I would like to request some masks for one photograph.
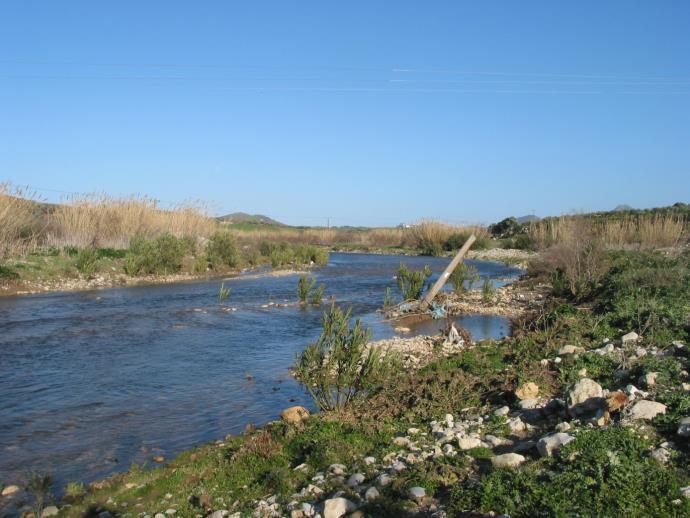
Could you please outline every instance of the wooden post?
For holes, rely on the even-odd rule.
[[[476,239],[476,237],[473,233],[466,241],[436,282],[426,294],[423,298],[420,304],[420,310],[426,310],[429,305],[436,295],[446,283],[448,279],[460,262],[461,262],[465,255]]]

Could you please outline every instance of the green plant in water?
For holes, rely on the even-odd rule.
[[[366,395],[379,383],[390,364],[382,360],[380,350],[372,347],[367,351],[366,346],[371,337],[371,331],[363,327],[358,319],[351,327],[350,323],[351,309],[344,312],[334,305],[323,316],[323,330],[317,342],[311,344],[298,356],[295,371],[297,379],[301,382],[316,404],[322,411],[341,411],[351,403],[354,398]]]
[[[306,275],[304,275],[299,278],[297,292],[298,297],[301,303],[306,304],[310,293],[315,285],[316,281],[315,279]]]
[[[311,295],[310,300],[313,305],[317,305],[321,304],[323,297],[323,296],[325,289],[325,284],[322,283],[312,291]]]
[[[97,268],[99,256],[98,251],[92,247],[88,247],[79,250],[76,255],[75,266],[79,272],[83,274],[88,279],[92,278]]]
[[[432,273],[428,265],[425,265],[423,269],[418,271],[409,270],[407,266],[401,262],[398,270],[397,279],[397,286],[404,300],[414,300],[419,299],[423,291],[425,283]]]
[[[229,296],[231,292],[231,289],[225,287],[224,282],[222,282],[219,289],[219,304],[223,306],[225,302]]]
[[[483,301],[488,303],[492,302],[495,294],[495,288],[491,280],[487,277],[483,279],[482,288],[482,297]]]
[[[50,497],[50,490],[53,484],[52,477],[48,474],[36,472],[32,472],[29,480],[28,489],[34,496],[33,507],[34,515],[40,518],[46,503]]]
[[[392,293],[391,287],[387,287],[385,293],[383,302],[383,306],[384,308],[388,308],[394,305],[395,303]]]
[[[455,293],[460,294],[464,293],[474,285],[480,278],[477,270],[475,266],[462,262],[455,269],[449,277],[449,281],[452,285]]]

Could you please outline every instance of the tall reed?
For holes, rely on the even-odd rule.
[[[14,187],[8,183],[0,183],[0,259],[23,253],[33,248],[38,244],[43,225],[41,214],[41,206],[34,201],[35,195],[22,188]]]

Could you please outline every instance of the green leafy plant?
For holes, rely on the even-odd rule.
[[[365,395],[376,386],[385,370],[388,363],[382,360],[380,349],[371,347],[367,351],[366,346],[371,337],[371,331],[363,327],[358,319],[350,326],[351,309],[344,312],[334,304],[323,316],[323,330],[318,340],[309,346],[298,356],[295,371],[296,376],[321,410],[328,411],[342,411],[357,397]]]
[[[240,259],[240,254],[235,237],[228,231],[216,231],[210,238],[206,245],[206,255],[209,263],[215,266],[235,267],[239,265]]]
[[[394,305],[395,303],[392,293],[391,287],[387,287],[385,293],[383,302],[383,306],[384,308],[388,308]]]
[[[418,271],[409,270],[407,266],[401,262],[397,274],[397,283],[398,289],[404,300],[415,300],[419,298],[423,291],[425,283],[432,273],[428,265],[425,265],[423,269]]]
[[[225,302],[229,296],[231,292],[231,289],[226,287],[225,286],[224,282],[222,282],[219,289],[219,304],[223,306]]]
[[[322,283],[317,287],[313,289],[311,293],[310,300],[311,304],[315,305],[319,305],[322,301],[325,288],[325,284]]]
[[[316,283],[316,280],[312,277],[305,275],[299,277],[297,292],[298,297],[301,303],[306,304],[310,294]]]
[[[492,302],[495,295],[495,288],[492,281],[487,277],[483,279],[482,288],[482,297],[483,301],[488,303]]]
[[[37,472],[32,472],[28,484],[28,489],[33,496],[33,505],[32,505],[35,516],[40,517],[46,503],[51,497],[50,492],[53,482],[51,475]]]
[[[92,278],[98,266],[99,255],[97,250],[92,247],[88,247],[79,250],[76,257],[75,266],[79,272],[83,274],[88,279]]]
[[[462,262],[455,269],[449,277],[449,281],[452,285],[453,289],[456,294],[461,294],[472,288],[472,287],[479,279],[479,275],[475,266]]]

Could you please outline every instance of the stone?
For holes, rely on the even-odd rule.
[[[634,342],[639,341],[640,337],[637,333],[633,332],[630,332],[623,336],[621,340],[622,340],[623,345],[629,342]]]
[[[498,455],[491,458],[491,462],[493,467],[497,468],[506,469],[514,469],[518,467],[526,461],[525,457],[519,454],[513,453],[505,453],[507,454]]]
[[[372,486],[368,488],[364,494],[364,497],[367,502],[370,502],[376,500],[380,495],[378,490],[373,486]]]
[[[157,455],[152,457],[152,460],[157,463],[164,463],[165,461],[165,460],[164,456],[160,455]]]
[[[532,382],[528,382],[520,386],[515,392],[516,397],[521,400],[527,399],[531,399],[536,398],[539,392],[539,388],[536,384]]]
[[[410,445],[410,440],[405,437],[395,437],[393,440],[393,444],[400,447],[406,447]]]
[[[499,417],[503,416],[507,416],[511,409],[507,406],[502,406],[494,411],[493,413],[494,415]]]
[[[370,466],[368,465],[373,465],[376,461],[375,457],[370,456],[363,459],[365,464],[365,465]]]
[[[165,514],[171,516],[176,514],[177,512],[178,511],[172,508],[170,508],[165,511]]]
[[[419,486],[414,486],[416,487],[409,488],[407,493],[410,498],[416,501],[418,501],[422,499],[426,496],[426,492],[424,488]]]
[[[57,516],[59,512],[58,508],[56,506],[52,505],[44,508],[41,514],[41,518],[43,518],[53,516]]]
[[[333,464],[329,466],[328,471],[333,475],[337,476],[341,476],[345,474],[346,470],[346,466],[345,466],[341,464]]]
[[[682,437],[690,437],[690,417],[686,417],[680,420],[678,431],[677,429],[677,435],[681,436]]]
[[[323,518],[339,518],[356,510],[356,505],[347,499],[342,497],[327,499],[324,503],[324,507]]]
[[[660,373],[656,372],[649,372],[644,375],[642,380],[645,386],[648,387],[652,387],[656,385],[657,379]]]
[[[310,517],[314,515],[315,513],[314,506],[311,504],[307,502],[303,502],[301,505],[301,509],[305,516]]]
[[[507,424],[513,433],[517,433],[520,432],[525,431],[526,427],[525,423],[521,419],[520,417],[515,417],[508,420]]]
[[[347,485],[352,488],[356,487],[364,482],[365,478],[364,474],[360,473],[357,473],[350,476],[347,481]]]
[[[491,434],[486,434],[484,440],[493,448],[504,446],[509,446],[513,444],[513,443],[510,439],[498,437]]]
[[[590,351],[592,352],[599,355],[607,355],[612,353],[616,350],[614,346],[611,342],[597,349]]]
[[[680,488],[680,492],[682,497],[690,499],[690,486],[688,486]]]
[[[383,487],[388,485],[391,483],[392,479],[388,474],[384,473],[381,473],[376,479],[376,484]]]
[[[164,514],[162,513],[156,513],[154,516],[154,518],[166,518]]]
[[[393,471],[398,473],[404,471],[407,467],[404,462],[399,461],[397,461],[392,464],[391,468]]]
[[[4,496],[10,496],[20,491],[20,488],[16,485],[8,485],[2,489],[2,491],[1,495]]]
[[[521,401],[520,400],[519,407],[524,410],[528,410],[535,409],[541,406],[539,399],[533,398],[528,398],[530,399],[525,399]]]
[[[558,354],[560,356],[562,356],[574,354],[578,354],[584,352],[584,348],[572,345],[565,345],[559,349]]]
[[[460,437],[458,440],[458,445],[460,449],[464,451],[472,449],[481,446],[481,440],[477,438],[473,437]]]
[[[228,516],[230,511],[226,510],[216,510],[211,514],[209,518],[224,518]]]
[[[567,422],[562,422],[557,424],[555,428],[557,432],[565,432],[571,429],[571,425]]]
[[[661,464],[666,464],[670,460],[671,456],[670,452],[664,448],[658,448],[653,450],[650,456],[655,460]]]
[[[549,457],[557,453],[561,446],[567,444],[575,439],[574,437],[566,433],[559,432],[542,438],[537,443],[537,449],[542,457]]]
[[[570,415],[575,416],[594,411],[602,406],[603,402],[603,390],[601,386],[593,380],[589,378],[581,378],[568,393],[567,404]]]
[[[646,400],[640,400],[634,404],[630,410],[630,418],[638,420],[650,420],[660,414],[666,414],[666,406],[658,402]]]
[[[283,410],[281,413],[281,419],[289,423],[298,425],[301,424],[309,418],[310,414],[309,410],[302,406],[293,406]]]

